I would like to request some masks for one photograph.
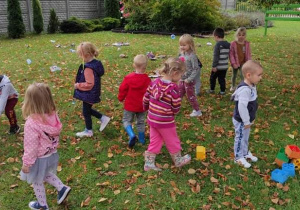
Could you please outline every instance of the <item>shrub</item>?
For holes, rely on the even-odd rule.
[[[42,13],[41,5],[39,0],[34,0],[32,1],[33,15],[33,27],[36,33],[39,34],[44,30],[43,18]]]
[[[103,26],[105,31],[106,30],[110,30],[114,28],[116,28],[120,26],[120,19],[119,19],[108,17],[101,19],[101,23]]]
[[[243,27],[241,26],[246,27],[251,27],[251,22],[250,18],[243,14],[240,14],[234,17],[237,27]]]
[[[58,18],[54,9],[50,9],[50,16],[49,21],[48,28],[47,30],[49,34],[52,34],[57,32],[59,27],[59,23],[60,25]]]
[[[222,14],[222,20],[220,24],[219,24],[221,28],[222,28],[226,31],[230,30],[238,28],[237,27],[237,26],[236,22],[234,18],[227,14]]]
[[[201,1],[197,0],[162,0],[158,1],[154,0],[142,1],[130,1],[129,0],[125,1],[125,5],[126,3],[125,12],[130,12],[130,16],[128,18],[128,23],[124,28],[131,30],[139,30],[162,31],[168,31],[183,32],[190,33],[205,30],[212,30],[216,26],[220,19],[220,15],[219,11],[220,3],[218,0],[205,0]]]
[[[64,20],[60,25],[60,30],[64,33],[80,33],[87,32],[88,30],[87,26],[78,19],[76,18],[72,18],[68,20]]]
[[[8,17],[7,15],[8,21],[8,36],[13,39],[22,37],[25,35],[26,29],[25,31],[25,26],[23,20],[21,11],[20,4],[18,0],[7,0],[7,11]]]
[[[106,17],[110,17],[120,19],[121,16],[119,6],[119,0],[104,0],[105,15]]]

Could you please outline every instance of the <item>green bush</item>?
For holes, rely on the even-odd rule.
[[[58,18],[54,9],[50,9],[50,15],[49,22],[47,30],[49,34],[52,34],[57,32],[59,28],[59,23],[60,25]]]
[[[68,20],[64,20],[60,25],[60,30],[64,33],[80,33],[87,32],[88,30],[87,26],[81,21],[79,19],[75,18],[71,18]]]
[[[108,17],[120,19],[121,15],[119,7],[119,0],[104,0],[105,16]]]
[[[19,38],[24,36],[26,31],[22,16],[20,4],[18,0],[7,0],[7,11],[8,17],[7,15],[8,21],[8,37],[15,39],[15,38]]]
[[[201,1],[197,0],[166,0],[130,1],[128,0],[124,2],[126,3],[125,12],[130,12],[130,16],[128,18],[128,24],[124,27],[129,30],[148,30],[153,31],[184,32],[188,33],[197,32],[205,30],[210,30],[214,29],[220,20],[220,15],[219,11],[220,3],[218,0],[205,0]]]
[[[120,19],[119,19],[108,17],[101,19],[101,23],[103,26],[105,31],[106,30],[110,30],[116,28],[120,26]]]
[[[243,14],[240,14],[234,17],[237,27],[251,27],[251,22],[250,18]]]
[[[32,1],[33,15],[33,27],[36,33],[39,34],[44,30],[44,26],[42,12],[41,5],[39,0],[34,0]]]
[[[222,20],[220,24],[218,25],[226,31],[230,30],[238,28],[237,27],[237,26],[236,22],[234,18],[227,14],[222,14]]]

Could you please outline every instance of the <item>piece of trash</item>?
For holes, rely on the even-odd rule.
[[[27,59],[26,61],[29,66],[32,62],[30,59]]]
[[[73,100],[72,102],[73,106],[75,104],[75,100]]]
[[[122,49],[120,48],[119,46],[117,49],[118,51]]]
[[[119,57],[122,58],[127,58],[128,56],[124,54],[120,54]]]
[[[207,46],[212,46],[212,43],[211,42],[207,42]]]
[[[123,43],[123,46],[129,46],[131,44],[129,43],[125,42],[127,43]]]
[[[171,36],[171,39],[175,39],[176,37],[173,33]]]
[[[72,49],[68,50],[72,53],[76,52],[76,50]]]
[[[114,46],[119,47],[123,45],[123,43],[119,43],[121,42],[117,43],[113,43],[112,46]]]
[[[147,54],[146,54],[149,59],[154,59],[155,57],[155,55],[151,52],[147,52]]]
[[[51,66],[50,69],[51,72],[53,72],[61,70],[61,68],[57,66]]]
[[[53,40],[50,40],[51,43],[55,43],[57,41]]]
[[[109,46],[109,44],[107,43],[105,43],[104,46]]]
[[[60,48],[62,46],[59,44],[55,46],[57,47],[55,48]]]

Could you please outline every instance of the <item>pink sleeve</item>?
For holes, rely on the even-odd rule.
[[[252,54],[250,46],[250,42],[247,42],[247,46],[248,44],[247,48],[246,57],[246,61],[247,61],[252,59],[252,55],[250,54]]]
[[[82,91],[88,91],[92,89],[94,85],[94,73],[92,69],[88,68],[87,67],[84,71],[85,82],[79,83],[77,84],[77,88]]]
[[[28,119],[25,124],[24,129],[24,154],[22,159],[23,161],[23,165],[28,166],[30,166],[34,164],[38,156],[39,137],[39,133],[33,128],[34,122],[31,121],[33,120]]]
[[[229,57],[231,65],[232,65],[237,63],[235,57],[235,45],[236,47],[235,42],[232,42],[230,46],[230,50]]]

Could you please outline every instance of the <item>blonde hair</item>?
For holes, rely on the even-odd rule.
[[[90,42],[83,42],[77,46],[77,54],[82,57],[93,56],[93,57],[97,57],[99,54],[99,52],[95,46],[96,45],[94,45]]]
[[[246,28],[244,27],[239,27],[236,31],[234,35],[234,36],[237,41],[238,37],[238,34],[241,33],[245,33],[246,36]]]
[[[188,34],[184,34],[180,37],[179,41],[179,45],[180,44],[184,43],[189,45],[191,50],[196,54],[196,51],[194,41],[192,36]]]
[[[142,54],[138,54],[140,55],[136,55],[133,60],[134,65],[136,68],[145,69],[147,65],[148,60],[146,56]]]
[[[170,75],[175,72],[179,72],[181,73],[185,72],[185,68],[186,68],[185,64],[182,60],[178,58],[170,57],[165,61],[163,66],[159,69],[158,68],[158,73],[161,75]]]
[[[246,61],[244,65],[243,63],[242,69],[242,73],[245,78],[245,76],[248,72],[249,73],[251,74],[255,72],[260,69],[262,69],[262,67],[260,63],[256,61],[252,60],[248,60],[247,63]]]
[[[26,91],[22,108],[22,114],[25,119],[29,116],[32,115],[36,114],[41,116],[44,121],[44,115],[47,114],[51,114],[54,110],[55,112],[56,108],[52,97],[51,91],[48,85],[43,83],[34,83],[30,85],[29,86]]]

